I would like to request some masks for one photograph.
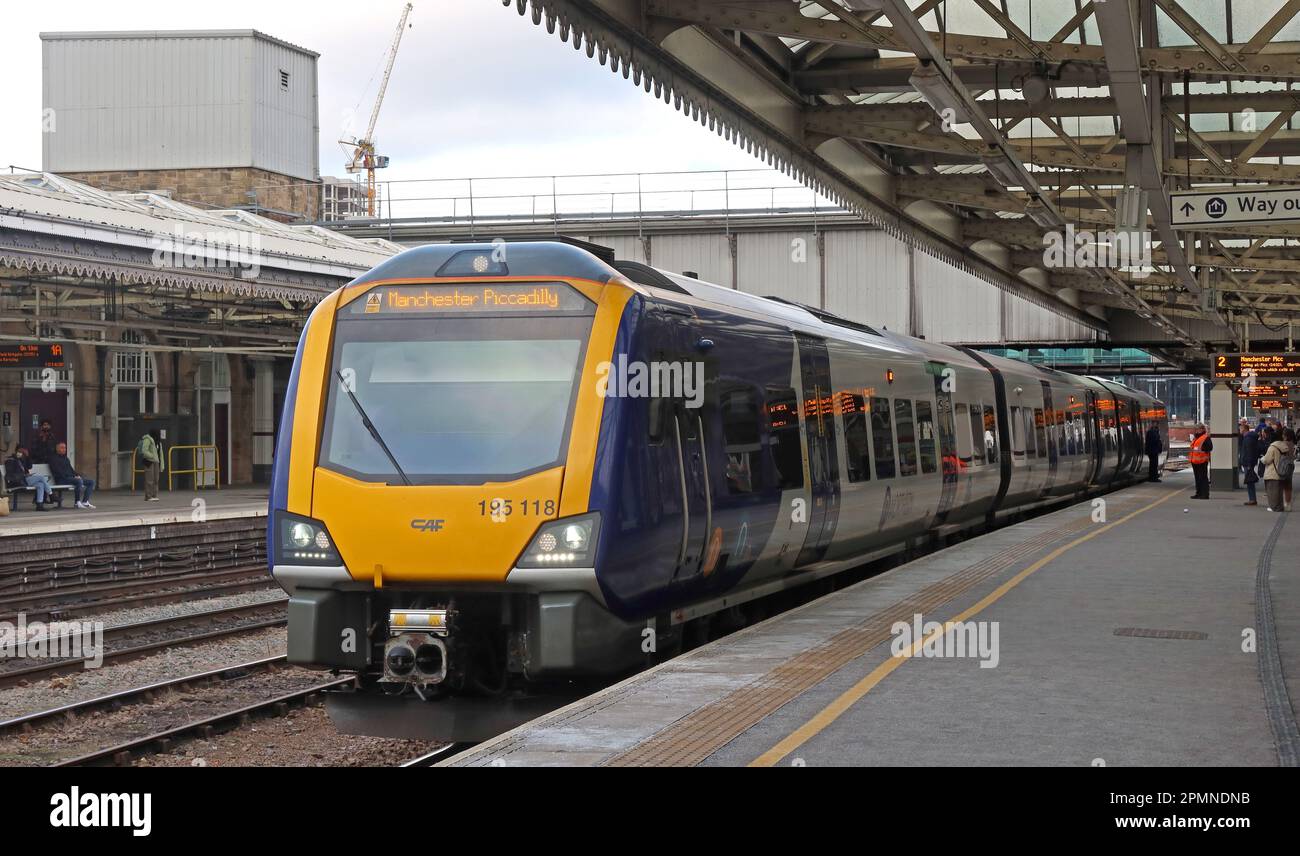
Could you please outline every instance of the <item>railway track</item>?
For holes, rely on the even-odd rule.
[[[415,768],[424,767],[431,767],[477,745],[473,743],[452,743],[440,747],[430,752],[399,764],[398,767],[411,767]]]
[[[286,655],[277,655],[233,666],[215,669],[149,684],[0,721],[0,736],[16,731],[29,732],[38,727],[50,724],[57,720],[74,720],[96,711],[117,710],[129,705],[150,702],[162,694],[172,691],[186,691],[194,687],[208,685],[262,671],[271,671],[288,664]]]
[[[286,715],[291,707],[317,704],[322,692],[352,684],[354,679],[350,677],[334,679],[269,699],[150,734],[76,757],[56,762],[53,767],[123,766],[144,755],[169,751],[180,741],[199,738],[206,739],[244,725],[255,719]],[[195,680],[198,676],[177,680]],[[50,715],[62,715],[49,711]]]
[[[28,621],[66,620],[120,609],[172,604],[278,587],[264,568],[250,567],[234,577],[234,581],[214,585],[189,587],[167,591],[86,601],[76,604],[66,604],[21,611]],[[17,612],[0,614],[0,621],[16,622],[18,616]],[[219,577],[225,578],[227,572],[222,572]]]
[[[256,583],[268,587],[274,584],[265,564],[202,572],[190,572],[174,575],[155,575],[125,583],[94,584],[89,586],[35,592],[0,598],[0,620],[14,620],[19,612],[29,619],[51,620],[67,617],[74,613],[83,615],[92,610],[107,611],[137,600],[136,606],[147,602],[162,603],[188,599],[191,594],[206,596],[214,587],[201,587],[204,582],[250,586]],[[180,590],[157,591],[162,588],[180,585]]]
[[[125,638],[200,623],[238,618],[283,607],[288,598],[281,598],[276,600],[217,609],[105,628],[104,640]],[[282,615],[271,619],[250,622],[175,638],[166,638],[104,652],[101,665],[127,662],[168,648],[183,647],[274,627],[285,626],[287,619]],[[85,658],[71,658],[0,671],[0,688],[12,686],[26,680],[43,679],[84,670],[91,661]]]

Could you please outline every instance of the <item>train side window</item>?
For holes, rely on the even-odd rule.
[[[994,407],[985,405],[983,409],[983,439],[986,456],[988,463],[995,464],[999,462],[999,445],[996,413]]]
[[[664,439],[664,427],[668,412],[669,399],[661,397],[649,399],[647,412],[648,426],[648,439],[651,444],[661,444]]]
[[[1024,445],[1024,450],[1026,459],[1032,458],[1036,456],[1036,450],[1033,420],[1033,411],[1031,408],[1023,407],[1020,408],[1022,433]]]
[[[916,438],[912,404],[910,400],[900,398],[894,401],[894,413],[897,436],[897,447],[899,463],[899,476],[904,477],[917,474],[917,461]]]
[[[1046,457],[1048,452],[1047,440],[1045,432],[1044,411],[1039,408],[1035,408],[1033,412],[1034,416],[1035,436],[1037,451],[1037,456],[1041,458]]]
[[[889,398],[873,397],[870,401],[871,428],[876,478],[893,478],[895,474],[895,460],[892,419]]]
[[[847,457],[846,464],[849,482],[860,482],[870,480],[869,441],[868,437],[866,406],[863,396],[849,393],[842,393],[840,397]]]
[[[980,405],[972,403],[969,408],[969,416],[968,423],[970,430],[971,453],[973,465],[978,466],[985,463],[986,455],[986,447],[984,442],[983,421]]]
[[[803,470],[803,460],[798,413],[798,401],[793,388],[784,387],[780,388],[768,388],[766,404],[769,423],[769,447],[780,490],[801,489],[804,485]]]
[[[723,431],[725,476],[730,494],[746,494],[762,488],[761,441],[759,430],[759,403],[753,389],[743,388],[729,390],[719,395],[719,408]]]
[[[1020,407],[1010,407],[1010,421],[1012,450],[1013,458],[1023,458],[1025,453],[1024,425]]]
[[[917,401],[915,406],[916,418],[916,431],[919,444],[921,469],[923,473],[934,473],[937,469],[937,458],[932,407],[928,401]]]
[[[959,403],[954,406],[957,456],[961,464],[969,466],[973,461],[971,422],[971,409],[967,404]]]

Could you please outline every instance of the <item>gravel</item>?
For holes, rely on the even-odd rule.
[[[275,588],[170,604],[135,607],[76,618],[76,622],[99,621],[108,627],[173,618],[220,609],[283,600],[286,596],[279,587]]]
[[[294,766],[321,767],[394,766],[432,751],[441,744],[431,742],[345,735],[337,732],[322,707],[292,709],[286,717],[253,721],[249,726],[207,740],[187,741],[170,753],[148,756],[137,760],[136,766],[166,767],[189,766],[238,767],[277,767]]]
[[[191,646],[166,649],[154,655],[118,664],[107,664],[98,669],[88,669],[9,688],[0,693],[0,719],[11,718],[191,674],[237,665],[245,662],[284,654],[286,650],[286,629],[270,628],[266,630]]]

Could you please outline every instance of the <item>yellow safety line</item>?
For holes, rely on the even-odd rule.
[[[796,749],[828,727],[886,677],[922,650],[924,645],[949,632],[955,624],[962,622],[982,611],[997,601],[1029,576],[1075,547],[1173,498],[1179,490],[1172,490],[1164,497],[1113,522],[1096,529],[1056,549],[1015,575],[977,603],[945,623],[943,629],[912,643],[911,649],[904,655],[892,656],[772,748],[750,763],[750,767],[770,767],[778,763]]]

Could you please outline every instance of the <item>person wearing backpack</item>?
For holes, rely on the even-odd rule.
[[[1295,461],[1295,431],[1288,429],[1271,442],[1260,463],[1264,468],[1264,478],[1269,511],[1274,512],[1289,511],[1291,506],[1291,486]]]
[[[161,457],[162,445],[156,429],[145,434],[140,440],[136,449],[137,457],[144,463],[145,491],[145,501],[159,501],[158,495],[159,475],[161,468]]]

